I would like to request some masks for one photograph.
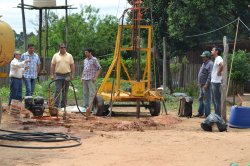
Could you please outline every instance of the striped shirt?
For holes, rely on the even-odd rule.
[[[93,57],[87,58],[85,58],[84,63],[82,77],[83,80],[90,80],[95,77],[96,72],[101,69],[101,67],[97,59],[98,58],[96,58],[92,56]]]
[[[39,56],[35,53],[34,52],[31,56],[28,52],[24,52],[26,53],[22,54],[21,59],[21,61],[23,61],[27,59],[31,59],[31,61],[27,63],[27,67],[28,66],[30,67],[25,71],[23,75],[25,79],[26,78],[36,79],[37,77],[37,65],[40,65],[41,64]]]

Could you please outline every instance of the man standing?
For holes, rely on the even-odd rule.
[[[220,116],[221,114],[221,86],[222,78],[223,64],[223,60],[221,56],[220,56],[222,52],[222,49],[218,47],[213,47],[211,53],[214,58],[215,59],[211,76],[212,92],[212,97],[214,105],[215,113]]]
[[[97,59],[92,55],[93,51],[91,48],[87,48],[84,52],[85,53],[85,57],[82,75],[81,79],[83,86],[83,96],[84,106],[85,108],[89,107],[94,98],[96,92],[95,83],[100,73],[101,67]]]
[[[10,80],[10,92],[9,101],[8,105],[10,106],[12,98],[13,99],[18,100],[22,100],[22,76],[26,68],[27,70],[28,66],[26,66],[26,63],[30,62],[30,59],[26,59],[26,60],[22,62],[18,61],[21,59],[21,53],[17,51],[14,54],[14,59],[11,61],[10,66],[10,70],[9,74]]]
[[[34,52],[34,44],[28,44],[28,51],[21,55],[21,61],[26,61],[24,60],[30,59],[30,61],[26,64],[30,67],[24,72],[23,77],[23,79],[25,84],[26,90],[26,96],[32,96],[35,88],[35,82],[37,78],[38,74],[40,70],[40,64],[41,64],[39,56],[35,53]]]
[[[50,75],[51,79],[55,79],[55,83],[56,89],[54,107],[59,107],[59,101],[61,108],[66,107],[67,101],[67,95],[69,86],[69,82],[70,78],[73,80],[74,80],[75,68],[73,57],[70,53],[66,52],[66,48],[64,43],[60,43],[62,44],[59,44],[59,52],[55,53],[52,59],[51,64],[50,71]],[[60,98],[60,97],[62,91],[62,99],[60,103]]]
[[[199,71],[198,78],[200,89],[199,101],[198,114],[194,116],[197,117],[201,117],[205,114],[206,118],[210,113],[211,97],[211,82],[210,84],[211,78],[211,74],[213,67],[213,63],[210,59],[210,52],[208,51],[204,51],[201,56],[202,57],[203,63]]]

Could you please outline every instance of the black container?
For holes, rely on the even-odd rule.
[[[38,105],[34,105],[31,111],[33,114],[33,116],[40,117],[42,117],[44,112],[44,106]]]
[[[24,100],[25,102],[25,107],[26,109],[31,110],[33,106],[33,97],[31,96],[25,96]]]
[[[39,96],[38,96],[34,98],[34,105],[43,105],[44,103],[44,98]]]

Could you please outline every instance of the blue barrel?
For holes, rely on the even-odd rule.
[[[229,124],[230,127],[239,128],[250,128],[250,107],[236,106],[232,106],[231,109],[231,113],[230,117]]]

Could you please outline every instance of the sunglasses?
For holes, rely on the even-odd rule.
[[[59,47],[62,48],[67,48],[65,47]]]

